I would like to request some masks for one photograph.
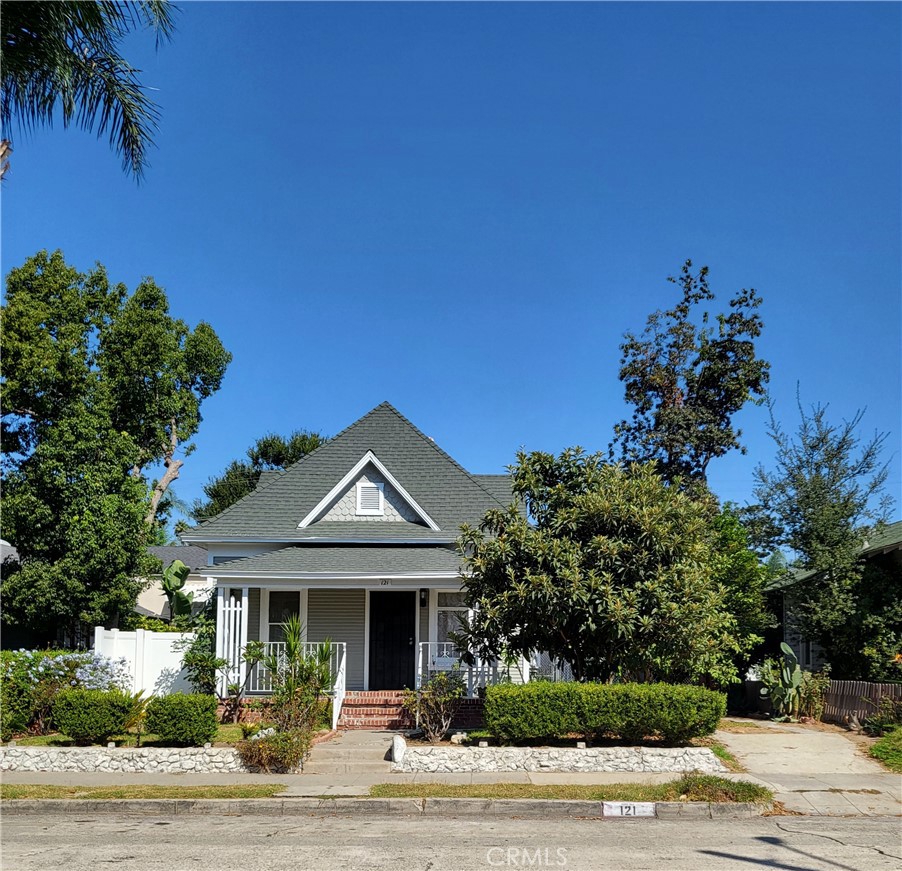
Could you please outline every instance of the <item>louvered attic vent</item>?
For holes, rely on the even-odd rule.
[[[361,482],[357,484],[357,500],[356,515],[384,515],[383,483],[375,483]]]

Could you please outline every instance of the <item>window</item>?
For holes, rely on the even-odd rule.
[[[283,624],[290,615],[298,616],[300,612],[300,594],[296,591],[270,591],[269,596],[268,621],[269,625],[269,642],[284,642],[284,629]]]
[[[457,632],[460,628],[462,619],[466,618],[468,614],[468,609],[465,604],[465,594],[461,592],[438,592],[436,606],[437,620],[437,629],[436,642],[449,642],[451,633]]]
[[[383,483],[358,482],[356,486],[357,496],[356,515],[384,515],[384,506]]]

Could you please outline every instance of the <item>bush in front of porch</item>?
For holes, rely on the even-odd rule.
[[[558,738],[576,734],[588,737],[617,737],[626,742],[634,742],[656,737],[667,743],[683,743],[695,738],[712,734],[726,711],[726,699],[724,694],[695,686],[662,684],[611,684],[537,681],[526,685],[502,684],[486,688],[485,713],[486,729],[500,742],[519,742]]]

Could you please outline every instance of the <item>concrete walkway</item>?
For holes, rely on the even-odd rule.
[[[902,810],[902,777],[887,771],[877,761],[865,756],[851,739],[841,732],[825,732],[793,724],[753,721],[754,731],[741,733],[718,731],[714,737],[726,746],[749,771],[750,778],[771,788],[788,809],[807,814],[826,815],[864,814],[868,815],[899,814]]]

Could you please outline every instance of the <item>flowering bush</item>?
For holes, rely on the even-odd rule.
[[[130,689],[131,677],[126,659],[114,659],[89,651],[63,651],[57,650],[35,651],[20,650],[16,651],[3,651],[0,661],[0,739],[7,740],[14,734],[28,730],[43,733],[49,730],[52,705],[55,697],[62,689],[73,688],[105,691]]]

